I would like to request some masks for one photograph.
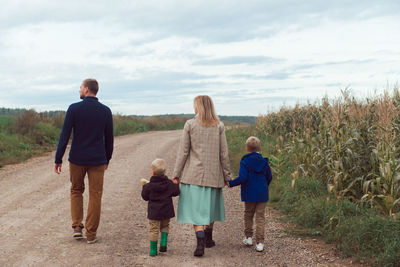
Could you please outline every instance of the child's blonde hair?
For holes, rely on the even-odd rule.
[[[256,137],[254,136],[250,136],[246,141],[246,146],[250,152],[257,152],[261,150],[261,144],[260,140]]]
[[[166,171],[166,163],[164,159],[161,159],[157,158],[152,162],[151,167],[154,174],[155,175],[164,175]]]

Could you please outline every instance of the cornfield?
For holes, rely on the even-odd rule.
[[[295,165],[295,170],[292,174],[292,187],[296,186],[297,180],[312,177],[319,179],[325,184],[330,197],[326,201],[337,201],[341,199],[347,199],[357,203],[377,208],[384,214],[394,217],[400,214],[400,94],[397,87],[391,93],[387,92],[379,96],[362,100],[352,97],[347,90],[343,91],[341,97],[333,100],[325,98],[319,103],[302,106],[298,105],[293,108],[283,108],[278,112],[267,114],[258,118],[256,126],[257,132],[261,135],[278,137],[282,140],[280,149],[286,150],[291,156]]]

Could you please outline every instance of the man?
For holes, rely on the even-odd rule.
[[[98,82],[94,79],[85,79],[80,86],[80,97],[83,101],[72,104],[68,108],[61,133],[55,158],[55,164],[54,169],[57,174],[60,174],[62,166],[62,159],[66,149],[72,131],[73,129],[73,138],[69,155],[71,188],[71,213],[72,219],[73,237],[77,239],[82,239],[83,219],[83,193],[85,188],[84,179],[87,172],[89,183],[89,197],[88,210],[85,224],[86,230],[87,243],[92,244],[97,242],[96,234],[100,219],[101,207],[101,201],[103,189],[104,172],[107,168],[113,152],[113,123],[111,110],[106,106],[100,103],[96,97],[98,90]]]

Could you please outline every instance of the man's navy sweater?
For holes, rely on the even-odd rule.
[[[55,163],[62,163],[62,158],[65,152],[72,130],[73,128],[73,137],[69,157],[69,161],[74,164],[83,165],[97,165],[108,164],[112,156],[113,148],[113,123],[111,110],[106,106],[100,103],[96,97],[86,97],[80,102],[72,104],[68,108],[61,133],[55,158]]]

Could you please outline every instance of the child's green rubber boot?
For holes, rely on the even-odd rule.
[[[161,233],[160,248],[160,252],[166,252],[167,250],[167,240],[168,234],[167,232],[163,232]]]
[[[150,241],[150,251],[149,255],[152,256],[156,256],[157,254],[157,241]]]

